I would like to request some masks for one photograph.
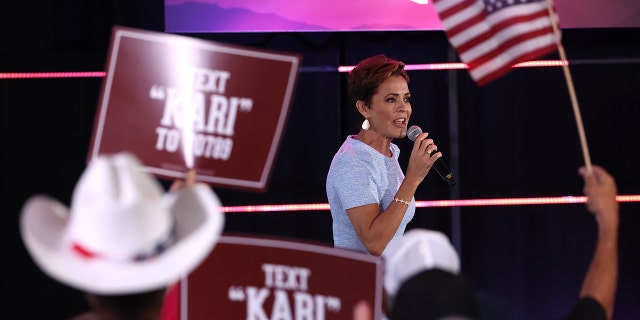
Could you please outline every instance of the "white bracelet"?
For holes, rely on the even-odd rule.
[[[410,202],[396,197],[395,196],[393,200],[396,202],[399,202],[404,204],[408,206],[410,205]]]

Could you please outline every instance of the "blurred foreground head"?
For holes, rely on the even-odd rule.
[[[459,257],[455,249],[445,234],[439,231],[422,229],[411,229],[405,233],[401,239],[388,248],[385,258],[385,291],[387,295],[389,315],[391,320],[405,320],[414,319],[418,320],[471,319],[477,319],[479,312],[474,289],[470,281],[460,274],[460,264]]]
[[[136,157],[128,152],[99,156],[89,164],[74,188],[70,207],[46,195],[34,195],[27,200],[22,209],[20,220],[21,236],[29,253],[39,267],[52,278],[71,287],[90,293],[109,295],[134,294],[164,288],[175,282],[196,268],[208,255],[215,245],[223,228],[224,220],[219,199],[208,185],[198,184],[182,188],[175,192],[165,193],[159,182],[152,176],[142,171],[142,165]]]

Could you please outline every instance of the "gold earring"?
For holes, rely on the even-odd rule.
[[[369,119],[366,119],[362,122],[361,127],[364,130],[369,130],[370,128],[370,124],[368,120]]]

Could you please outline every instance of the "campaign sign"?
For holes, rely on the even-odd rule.
[[[358,252],[321,245],[269,238],[223,235],[208,258],[181,282],[181,318],[190,320],[205,319],[237,319],[256,320],[297,319],[301,320],[352,319],[353,307],[360,301],[365,300],[373,309],[374,319],[380,319],[382,314],[382,296],[383,262],[382,258]]]
[[[265,191],[288,115],[297,77],[300,60],[300,55],[225,44],[179,35],[115,26],[112,33],[106,75],[103,81],[100,100],[95,120],[88,161],[102,154],[129,151],[137,155],[144,166],[144,170],[157,176],[171,179],[184,177],[187,170],[195,169],[197,180],[215,185],[234,187],[256,191]]]

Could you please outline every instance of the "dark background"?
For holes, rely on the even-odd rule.
[[[521,68],[479,89],[465,71],[410,71],[413,108],[412,124],[418,124],[434,137],[459,182],[451,189],[434,174],[429,176],[417,192],[416,200],[461,199],[582,195],[582,181],[576,172],[584,161],[565,79],[561,68]],[[64,319],[87,309],[81,294],[48,278],[33,264],[19,238],[18,219],[21,205],[33,193],[46,193],[68,204],[76,180],[84,170],[102,78],[68,78],[64,79],[0,79],[0,108],[2,112],[3,267],[2,290],[5,296],[0,316],[4,319]],[[360,120],[346,103],[345,75],[322,68],[354,64],[367,56],[383,53],[411,64],[458,61],[441,31],[409,32],[266,33],[186,35],[215,41],[301,53],[303,60],[295,97],[268,189],[263,194],[214,187],[224,205],[307,203],[326,203],[325,178],[332,156],[346,136],[357,132]],[[496,206],[444,208],[419,208],[410,226],[442,230],[450,235],[460,251],[464,272],[472,278],[477,288],[507,302],[512,319],[553,319],[567,312],[576,299],[595,244],[596,224],[581,204]],[[591,161],[608,169],[617,179],[620,194],[640,194],[639,146],[640,122],[640,29],[563,29],[564,42],[588,140]],[[163,32],[163,3],[155,0],[50,1],[3,1],[0,5],[0,72],[104,71],[110,33],[114,24]],[[331,219],[329,211],[304,211],[298,212],[228,213],[225,231],[269,235],[331,244]],[[637,319],[640,315],[640,235],[640,204],[621,203],[620,271],[614,319]],[[400,161],[405,168],[410,143],[405,139],[396,141],[402,151]],[[544,58],[558,59],[557,53]]]

